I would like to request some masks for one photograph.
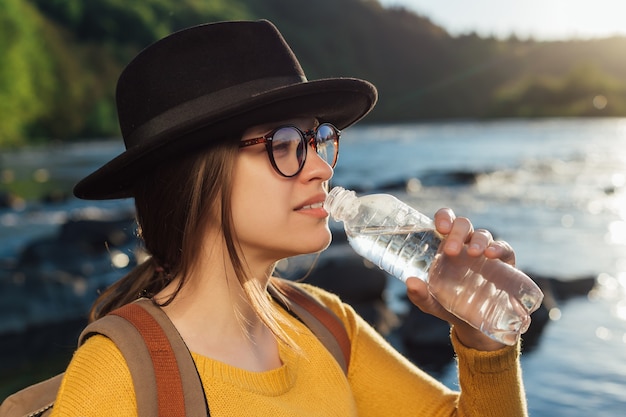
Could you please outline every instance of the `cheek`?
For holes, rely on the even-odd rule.
[[[280,180],[274,179],[274,172],[268,172],[268,167],[257,159],[239,156],[233,172],[232,207],[233,220],[239,234],[251,230],[268,228],[280,210],[277,210],[285,204],[281,197],[280,190]]]

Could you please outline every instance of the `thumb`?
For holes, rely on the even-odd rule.
[[[452,323],[455,321],[455,317],[450,313],[433,297],[429,291],[428,286],[425,282],[417,278],[411,277],[406,280],[407,295],[411,302],[422,311],[437,317],[441,319]]]
[[[410,277],[405,282],[407,289],[407,294],[412,301],[417,304],[420,304],[424,302],[427,302],[430,295],[427,284],[423,281],[415,277]]]

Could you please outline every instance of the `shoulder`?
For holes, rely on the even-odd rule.
[[[295,282],[295,285],[299,287],[327,306],[330,307],[334,305],[342,305],[343,303],[339,296],[326,290],[314,285],[303,282]]]
[[[96,334],[88,338],[85,342],[76,352],[68,368],[68,374],[76,373],[80,374],[87,371],[89,375],[100,374],[106,373],[113,377],[131,377],[124,357],[113,341],[105,336]]]
[[[302,282],[296,282],[295,284],[306,292],[337,315],[343,323],[351,336],[358,326],[360,328],[362,320],[351,306],[343,302],[339,296],[317,286]]]
[[[93,335],[76,351],[67,369],[56,400],[53,415],[86,415],[90,416],[105,415],[114,415],[123,410],[132,416],[136,409],[134,389],[129,369],[121,352],[111,340],[101,335]]]

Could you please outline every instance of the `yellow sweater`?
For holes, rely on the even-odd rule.
[[[274,417],[341,416],[379,417],[384,416],[447,416],[514,417],[527,415],[517,347],[508,347],[496,352],[481,352],[464,347],[452,333],[452,341],[458,357],[460,392],[452,391],[413,365],[398,353],[348,306],[333,295],[314,287],[302,285],[331,308],[345,323],[352,345],[351,360],[347,378],[330,354],[311,332],[285,312],[296,328],[290,335],[302,349],[301,355],[281,347],[280,353],[283,364],[280,368],[266,372],[251,372],[236,368],[200,355],[192,354],[202,380],[212,417],[229,416],[270,416]],[[137,416],[136,404],[131,376],[123,357],[115,345],[104,336],[94,336],[78,349],[67,370],[51,416],[59,416]]]

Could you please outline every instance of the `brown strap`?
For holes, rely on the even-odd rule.
[[[132,377],[137,403],[137,409],[139,417],[148,416],[158,416],[158,409],[156,379],[151,356],[146,344],[136,326],[121,316],[110,314],[91,323],[84,329],[79,338],[79,345],[83,344],[89,337],[95,334],[101,334],[112,340],[123,355]]]
[[[272,278],[271,282],[270,291],[273,291],[272,286],[281,294],[284,296],[283,301],[286,307],[294,313],[320,340],[335,358],[344,371],[346,375],[349,367],[351,353],[351,343],[344,324],[337,316],[337,315],[311,295],[292,282],[284,279]]]
[[[175,327],[161,308],[148,299],[144,298],[127,305],[92,323],[84,330],[79,339],[81,345],[91,334],[103,334],[114,342],[124,357],[132,377],[137,401],[138,415],[142,417],[151,417],[159,415],[169,415],[167,411],[159,410],[159,388],[169,391],[171,388],[168,380],[157,381],[157,369],[163,365],[172,366],[171,358],[164,364],[154,361],[148,342],[151,335],[160,330],[165,334],[166,338],[160,342],[150,343],[158,346],[161,343],[159,350],[171,351],[176,359],[176,364],[182,384],[182,391],[177,394],[168,393],[184,399],[184,410],[190,416],[205,416],[210,415],[202,384],[194,362],[188,349]],[[170,378],[167,369],[161,369],[158,374]],[[146,321],[147,316],[136,308],[143,309],[153,320]],[[157,329],[149,329],[150,325]]]
[[[163,330],[168,338],[170,344],[175,356],[182,380],[182,384],[186,411],[188,416],[206,416],[210,415],[208,406],[201,380],[194,361],[188,348],[178,331],[169,318],[162,309],[151,300],[144,298],[135,302],[147,311],[156,321]]]
[[[186,417],[182,380],[175,354],[164,331],[150,313],[136,303],[131,303],[110,313],[121,317],[134,324],[141,335],[148,349],[153,365],[155,374],[157,391],[158,416],[177,417]],[[136,387],[137,390],[144,387]]]

